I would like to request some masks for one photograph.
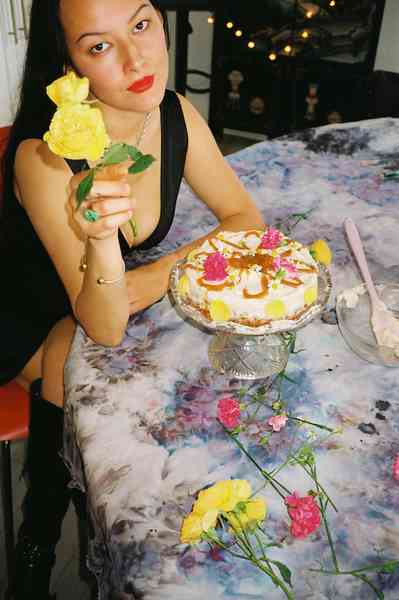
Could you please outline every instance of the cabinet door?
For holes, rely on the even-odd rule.
[[[5,83],[0,94],[0,125],[6,125],[11,123],[14,117],[17,106],[19,90],[26,49],[27,45],[28,28],[28,5],[24,4],[22,0],[3,0],[0,5],[0,70],[1,80]]]

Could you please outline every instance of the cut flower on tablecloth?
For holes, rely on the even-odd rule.
[[[322,446],[332,435],[339,435],[342,431],[304,418],[291,412],[285,404],[283,397],[283,383],[295,384],[295,380],[288,375],[285,368],[274,380],[251,393],[243,388],[238,391],[239,401],[232,396],[224,396],[218,401],[217,419],[222,428],[257,471],[264,481],[263,487],[268,486],[280,497],[290,521],[284,520],[279,529],[286,525],[293,540],[305,540],[317,531],[320,537],[324,532],[330,551],[330,559],[325,567],[322,563],[317,569],[310,565],[308,570],[318,576],[352,577],[360,580],[371,588],[378,599],[383,600],[384,596],[369,574],[395,573],[399,566],[399,560],[380,561],[351,570],[345,570],[341,567],[332,529],[329,522],[328,514],[330,510],[338,512],[337,507],[320,480],[313,445]],[[266,505],[250,495],[232,511],[223,514],[215,502],[208,503],[205,508],[217,510],[219,515],[194,510],[200,498],[200,492],[187,523],[196,523],[195,535],[185,539],[189,544],[207,541],[211,546],[211,550],[230,552],[233,557],[245,559],[267,574],[275,584],[283,590],[287,598],[295,598],[295,591],[291,583],[291,573],[287,566],[272,559],[269,553],[273,547],[281,547],[288,535],[279,536],[278,540],[273,540],[266,534],[263,521],[266,515]],[[285,428],[288,422],[298,429],[298,437],[301,441],[298,448],[288,447],[286,458],[271,471],[262,465],[262,452],[266,460],[273,446],[271,442],[279,438],[279,446],[284,447]],[[280,480],[280,473],[286,468],[300,468],[311,482],[311,489],[304,494],[288,489],[289,482]],[[295,352],[296,333],[289,333],[285,340],[291,354]],[[394,479],[399,478],[399,454],[392,464],[392,475]],[[208,491],[210,497],[218,487],[220,482]],[[211,523],[211,528],[206,530],[203,519],[206,514],[206,523]],[[226,530],[230,537],[226,542]],[[246,511],[238,510],[244,506]],[[323,433],[316,434],[315,429]]]
[[[77,200],[78,208],[90,192],[96,173],[100,171],[105,167],[122,163],[128,161],[132,163],[128,169],[129,174],[137,174],[148,168],[155,160],[151,154],[144,155],[136,147],[123,143],[112,143],[106,131],[101,110],[92,106],[92,101],[87,100],[89,93],[89,80],[85,77],[79,78],[71,69],[67,74],[48,85],[46,89],[47,95],[56,104],[57,109],[51,121],[48,131],[44,134],[43,139],[53,153],[64,158],[77,160],[82,159],[89,161],[99,161],[95,167],[90,169],[87,176],[80,183],[77,190]],[[137,236],[137,226],[133,218],[130,222],[133,236]]]
[[[200,491],[190,513],[183,521],[180,536],[180,542],[188,544],[194,544],[201,541],[210,543],[212,549],[216,547],[228,552],[237,558],[241,558],[250,562],[271,578],[274,584],[281,589],[289,600],[294,598],[290,589],[291,585],[291,572],[286,565],[267,556],[268,547],[276,546],[268,540],[262,526],[267,514],[267,508],[265,500],[260,497],[253,496],[250,484],[245,480],[234,479],[219,481],[209,488]]]

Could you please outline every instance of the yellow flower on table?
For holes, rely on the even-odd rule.
[[[67,103],[80,103],[87,99],[89,92],[89,81],[87,77],[79,78],[73,71],[69,71],[66,75],[56,80],[46,87],[47,96],[59,107]]]
[[[86,104],[72,104],[64,104],[56,111],[50,124],[49,131],[45,133],[43,138],[48,144],[51,151],[57,155],[70,159],[86,159],[94,161],[99,160],[102,156],[106,147],[111,143],[106,131],[101,111]]]
[[[193,514],[203,515],[211,509],[216,509],[221,512],[228,512],[233,510],[239,502],[247,500],[251,494],[251,488],[249,483],[245,480],[223,480],[218,482],[213,486],[200,492],[193,508]]]
[[[243,509],[238,514],[232,513],[228,514],[227,518],[233,529],[240,532],[243,529],[251,528],[255,526],[266,518],[267,509],[266,506],[266,502],[261,498],[255,498],[248,501]]]
[[[203,533],[202,523],[202,519],[200,516],[190,513],[183,521],[183,522],[180,534],[180,539],[182,543],[195,543],[199,541]]]

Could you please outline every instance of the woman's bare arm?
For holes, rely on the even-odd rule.
[[[38,140],[25,140],[18,148],[15,164],[16,192],[34,227],[49,255],[64,285],[70,300],[75,317],[93,340],[104,345],[117,345],[123,337],[129,314],[128,296],[124,277],[120,283],[109,285],[98,285],[97,278],[114,279],[123,273],[122,260],[118,239],[118,226],[128,220],[131,206],[128,184],[121,182],[99,182],[94,184],[91,200],[105,200],[104,209],[112,205],[110,216],[101,220],[102,231],[98,224],[85,222],[80,211],[76,212],[74,191],[83,175],[72,176],[66,162],[52,154],[46,145]],[[83,253],[86,254],[87,270],[81,273],[79,267]],[[51,290],[43,290],[44,294],[51,294]]]

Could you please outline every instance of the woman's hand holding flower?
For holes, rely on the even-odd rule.
[[[130,196],[130,185],[126,182],[127,168],[120,165],[106,167],[95,177],[90,191],[84,201],[78,206],[76,196],[79,185],[86,176],[87,172],[78,173],[71,178],[70,184],[71,192],[69,198],[69,205],[71,213],[83,236],[100,240],[116,235],[119,227],[126,223],[131,219],[136,202]]]
[[[90,227],[90,231],[94,231],[94,236],[108,237],[103,227],[114,230],[114,223],[124,224],[126,220],[123,216],[127,209],[114,203],[112,207],[107,202],[101,227],[97,222],[95,211],[88,206],[93,205],[92,198],[107,194],[111,197],[118,194],[118,188],[98,188],[92,191],[95,181],[113,179],[110,175],[112,169],[119,165],[129,163],[124,173],[137,174],[147,169],[156,160],[150,155],[143,155],[136,147],[123,143],[111,144],[100,109],[92,107],[87,99],[89,92],[89,82],[86,77],[80,78],[70,70],[66,75],[54,81],[46,88],[47,94],[57,107],[48,131],[42,137],[53,153],[66,159],[84,159],[94,162],[98,161],[95,167],[86,172],[78,180],[78,185],[72,189],[78,210],[83,203],[84,209],[83,214],[88,222],[96,222],[96,228]],[[134,237],[137,237],[137,225],[131,214],[128,220]],[[103,203],[99,208],[105,208]]]

